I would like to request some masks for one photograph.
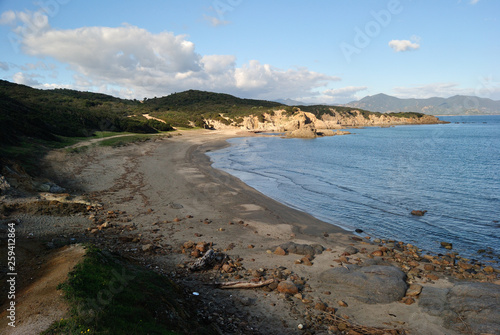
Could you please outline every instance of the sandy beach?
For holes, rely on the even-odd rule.
[[[228,138],[253,135],[236,131],[217,131],[197,130],[179,132],[171,137],[117,148],[94,147],[82,153],[70,154],[59,151],[51,153],[46,159],[47,174],[59,185],[82,194],[95,205],[88,214],[48,225],[35,216],[24,216],[19,235],[34,232],[39,236],[65,234],[88,240],[157,271],[168,275],[186,287],[186,291],[210,320],[216,321],[223,334],[335,334],[347,329],[342,327],[353,325],[364,326],[350,329],[349,333],[381,334],[388,333],[429,334],[494,333],[499,297],[498,272],[484,272],[482,279],[471,279],[468,283],[486,285],[492,301],[486,302],[490,314],[480,316],[488,328],[481,328],[478,319],[465,312],[459,316],[464,324],[452,325],[452,313],[458,313],[451,302],[437,312],[431,298],[438,291],[451,298],[460,282],[439,271],[441,260],[416,257],[417,248],[389,241],[376,241],[372,238],[346,231],[270,199],[227,173],[212,168],[206,152],[224,147]],[[189,271],[190,265],[210,248],[225,255],[223,264],[200,271]],[[253,283],[272,279],[275,283],[260,288],[242,289],[221,289],[214,286],[216,282],[239,281]],[[282,282],[294,284],[290,292],[277,285]],[[434,265],[435,271],[430,271],[426,265]],[[483,288],[473,286],[473,290],[480,292]],[[418,275],[408,275],[413,268]],[[398,255],[405,259],[397,263]]]

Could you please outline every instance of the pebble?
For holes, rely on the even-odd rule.
[[[278,292],[293,295],[299,293],[298,290],[297,286],[292,282],[290,281],[284,281],[279,283],[277,288]]]
[[[314,308],[317,310],[322,311],[326,311],[327,307],[327,305],[326,304],[322,302],[317,302],[319,303],[316,303]]]
[[[340,299],[337,303],[339,306],[344,307],[348,307],[348,304],[345,302],[341,300]]]
[[[409,288],[406,293],[407,296],[418,296],[421,292],[423,288],[421,285],[417,284],[411,284]]]
[[[285,256],[287,253],[284,249],[278,246],[275,250],[274,253],[276,255]]]

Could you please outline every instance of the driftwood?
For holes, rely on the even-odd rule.
[[[205,254],[205,255],[197,260],[191,265],[189,266],[189,270],[194,271],[202,270],[203,269],[208,267],[214,263],[216,259],[217,254],[216,253],[213,249],[209,249]]]
[[[224,289],[230,289],[255,288],[262,287],[270,284],[274,282],[274,279],[270,279],[268,280],[257,282],[243,282],[239,281],[216,283],[217,286]]]

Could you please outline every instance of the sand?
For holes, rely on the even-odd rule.
[[[329,269],[344,266],[338,262],[346,247],[366,248],[366,252],[354,256],[364,262],[378,246],[367,239],[353,241],[354,234],[272,200],[229,174],[213,168],[206,152],[228,146],[226,139],[233,137],[254,135],[235,131],[218,131],[196,130],[179,132],[172,137],[116,148],[94,147],[83,153],[73,154],[54,152],[47,157],[45,167],[51,177],[65,187],[91,195],[91,201],[102,203],[104,209],[98,213],[111,213],[104,219],[116,227],[86,234],[93,242],[170,276],[185,286],[188,293],[198,292],[192,297],[212,320],[217,320],[222,333],[270,334],[297,334],[327,332],[329,325],[319,326],[317,316],[326,313],[315,309],[316,303],[321,302],[336,309],[336,315],[346,318],[353,324],[390,329],[406,329],[412,334],[457,334],[443,327],[443,320],[425,313],[417,304],[407,305],[400,302],[381,304],[366,304],[348,296],[332,294],[335,290],[331,283],[320,281],[320,274]],[[274,291],[260,289],[222,290],[210,285],[215,282],[235,280],[235,275],[240,275],[245,282],[250,280],[252,271],[261,269],[268,275],[281,267],[281,271],[289,271],[305,284],[301,297],[287,296]],[[213,271],[191,272],[186,268],[195,260],[188,252],[182,253],[182,246],[187,241],[212,243],[213,247],[241,263],[240,270],[229,274]],[[301,244],[321,244],[326,250],[312,259],[312,266],[295,263],[303,256],[294,254],[282,256],[273,253],[277,246],[290,241]],[[443,279],[431,283],[437,287],[444,287],[451,284]],[[52,227],[54,233],[59,233],[65,227]],[[346,302],[347,307],[339,306],[338,300]],[[97,226],[90,223],[84,228]],[[31,224],[27,218],[26,227]]]

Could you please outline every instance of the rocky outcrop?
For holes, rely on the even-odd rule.
[[[340,294],[352,297],[362,302],[370,304],[383,303],[388,303],[401,300],[405,295],[407,289],[406,276],[401,270],[393,266],[375,265],[361,267],[356,265],[348,265],[345,267],[338,267],[327,270],[320,275],[321,281],[332,285],[332,290],[336,290]]]
[[[419,306],[430,315],[443,317],[446,327],[461,331],[465,331],[476,334],[485,333],[496,334],[500,328],[500,286],[492,283],[479,283],[463,283],[457,284],[450,288],[424,287],[420,296]]]
[[[205,120],[213,129],[229,129],[240,128],[245,130],[254,131],[286,132],[289,137],[312,138],[319,136],[325,136],[342,135],[345,133],[332,132],[328,130],[336,130],[348,127],[385,126],[415,124],[430,124],[443,123],[439,119],[433,116],[425,115],[419,118],[403,117],[398,117],[385,114],[368,114],[357,111],[353,111],[349,113],[343,113],[339,112],[332,107],[329,114],[324,114],[319,117],[312,113],[299,110],[295,111],[292,115],[284,110],[277,110],[270,112],[266,112],[259,116],[252,115],[244,117],[240,120],[230,120],[223,116],[227,120]]]

